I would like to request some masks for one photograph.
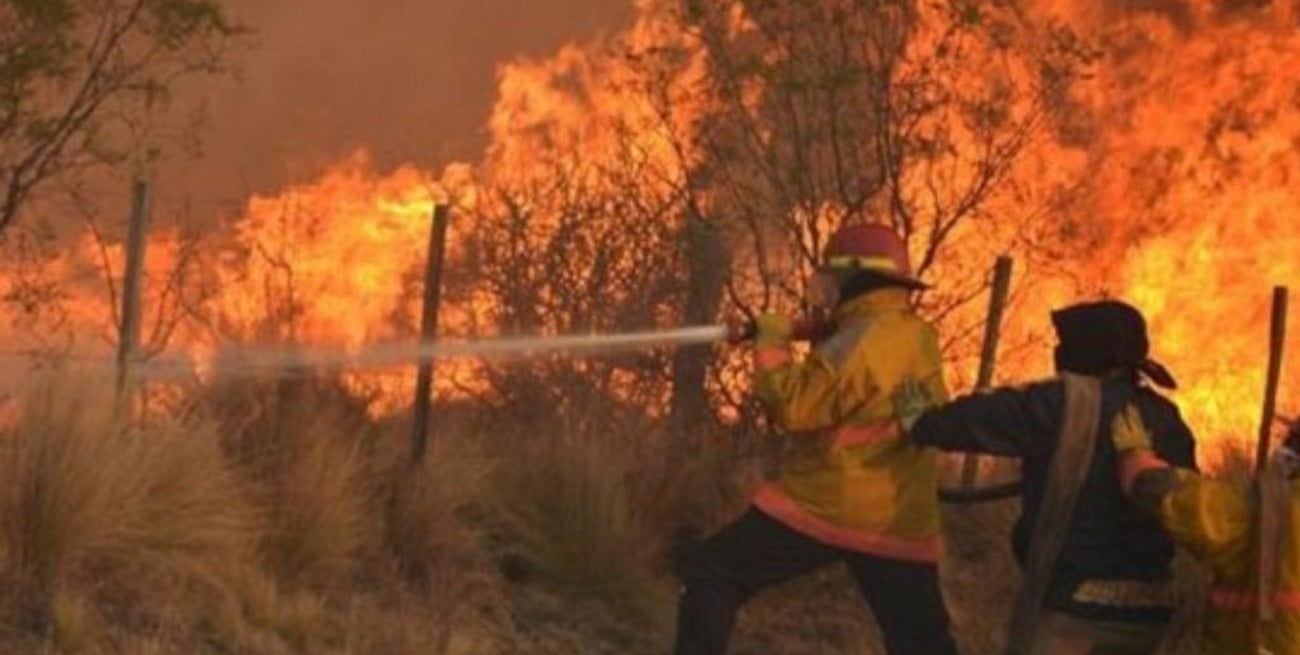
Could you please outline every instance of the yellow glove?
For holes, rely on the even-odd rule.
[[[1112,424],[1112,441],[1118,453],[1124,453],[1137,450],[1154,450],[1149,432],[1145,426],[1139,410],[1136,405],[1130,404],[1121,411]]]
[[[895,413],[905,432],[909,432],[923,413],[936,405],[925,386],[916,380],[908,379],[899,384],[892,398]]]
[[[785,344],[792,340],[794,326],[792,320],[788,317],[776,314],[763,314],[755,320],[755,342],[757,346],[777,346]]]

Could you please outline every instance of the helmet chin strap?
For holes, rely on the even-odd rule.
[[[844,276],[837,273],[820,272],[815,275],[809,290],[810,291],[809,304],[815,308],[827,311],[833,311],[839,302],[840,290]]]

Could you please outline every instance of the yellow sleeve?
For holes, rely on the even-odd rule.
[[[822,353],[813,352],[801,361],[795,361],[788,344],[761,349],[756,354],[755,394],[769,409],[775,422],[782,429],[793,432],[809,432],[827,429],[840,425],[864,404],[867,393],[852,390],[864,381],[852,383],[842,377]],[[858,377],[868,375],[863,371],[858,371]],[[867,380],[863,386],[871,386]]]
[[[1177,482],[1173,489],[1158,501],[1157,506],[1148,508],[1153,509],[1176,543],[1186,548],[1200,559],[1213,559],[1249,538],[1251,515],[1249,490],[1224,482],[1206,479],[1188,470],[1176,469]]]

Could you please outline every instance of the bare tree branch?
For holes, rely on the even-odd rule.
[[[225,19],[217,0],[54,0],[50,8],[15,0],[0,0],[0,14],[13,19],[0,26],[0,231],[14,220],[33,193],[49,182],[94,166],[117,163],[132,147],[121,140],[115,118],[131,115],[138,100],[150,104],[181,77],[218,72],[223,44],[240,31]]]

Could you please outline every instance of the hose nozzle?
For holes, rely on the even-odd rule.
[[[798,342],[820,341],[830,335],[835,327],[828,321],[820,317],[805,317],[793,321],[791,340]],[[727,342],[731,344],[738,344],[750,342],[756,338],[757,332],[756,323],[752,320],[728,325]]]

